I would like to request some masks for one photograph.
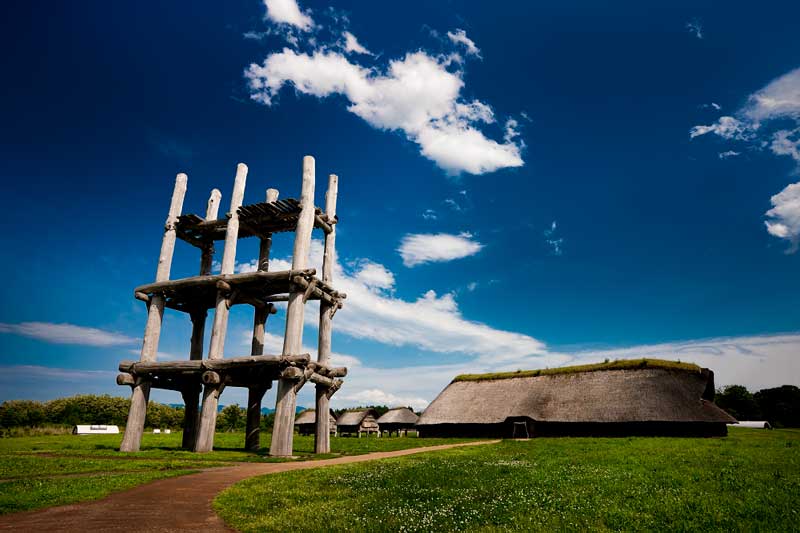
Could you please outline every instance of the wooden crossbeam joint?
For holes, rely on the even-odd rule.
[[[329,399],[340,389],[344,382],[340,379],[336,379],[335,381],[334,379],[334,385],[328,388],[328,389],[325,393],[326,397]]]
[[[313,279],[307,284],[307,286],[303,296],[303,304],[307,303],[307,302],[317,285],[318,281],[319,280]]]
[[[136,299],[144,302],[149,304],[151,297],[145,293],[140,291],[135,291],[134,295]]]

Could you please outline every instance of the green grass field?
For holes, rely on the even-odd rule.
[[[200,469],[228,465],[234,462],[274,462],[288,460],[267,457],[270,434],[262,435],[262,448],[257,454],[243,451],[244,433],[217,433],[215,440],[215,451],[205,454],[197,454],[180,449],[181,433],[167,435],[144,434],[141,452],[123,455],[118,450],[122,435],[94,435],[86,436],[58,435],[4,438],[0,439],[0,514],[91,500],[153,480],[196,472]],[[295,450],[300,460],[385,451],[452,442],[448,439],[390,438],[332,438],[332,454],[323,456],[313,455],[313,437],[295,436]]]
[[[319,531],[322,519],[326,530],[395,531],[510,531],[607,530],[800,531],[800,430],[762,430],[732,429],[728,438],[701,439],[679,438],[566,438],[511,441],[387,460],[251,478],[223,492],[215,501],[215,508],[228,524],[242,531],[283,531],[289,523],[294,531]]]

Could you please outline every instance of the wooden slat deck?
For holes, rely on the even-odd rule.
[[[273,297],[278,301],[291,291],[293,278],[298,276],[308,280],[314,279],[315,269],[292,271],[277,271],[265,272],[261,271],[227,275],[215,275],[197,276],[148,284],[137,287],[134,292],[150,296],[162,293],[166,298],[167,307],[184,312],[190,312],[215,308],[218,291],[218,282],[227,283],[235,293],[230,304],[239,304],[243,303],[262,306]],[[327,287],[319,287],[324,291]]]
[[[238,210],[240,224],[238,238],[258,237],[263,238],[269,234],[294,231],[302,208],[298,199],[290,198],[271,202],[265,202],[241,206]],[[227,223],[227,217],[215,220],[208,221],[196,214],[179,215],[176,227],[176,233],[177,237],[195,246],[202,248],[213,242],[225,239]],[[330,231],[330,222],[319,207],[315,207],[315,227]]]

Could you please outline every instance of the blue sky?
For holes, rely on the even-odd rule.
[[[238,161],[250,166],[246,202],[262,201],[266,187],[276,187],[284,198],[299,195],[301,156],[311,153],[317,161],[317,204],[321,204],[327,173],[340,175],[337,278],[351,296],[334,321],[334,352],[352,371],[334,403],[408,403],[422,408],[458,372],[539,367],[644,355],[695,361],[715,369],[718,384],[741,383],[756,388],[800,381],[800,258],[796,252],[800,222],[800,42],[796,37],[800,6],[787,0],[759,10],[746,2],[639,3],[538,5],[534,3],[418,2],[393,10],[380,3],[270,0],[265,2],[128,5],[89,1],[76,5],[28,2],[8,7],[0,37],[4,42],[0,173],[5,187],[2,307],[0,311],[0,398],[51,398],[77,392],[127,393],[112,382],[119,359],[136,359],[145,320],[145,307],[132,298],[133,287],[152,280],[174,175],[182,171],[190,177],[184,212],[202,212],[211,187],[221,188],[225,207]],[[185,358],[191,326],[185,316],[167,313],[161,344],[162,358]],[[247,354],[251,310],[234,308],[225,355]],[[172,277],[194,276],[198,265],[195,249],[178,245]],[[237,255],[242,270],[257,255],[256,242],[243,242]],[[286,260],[292,241],[277,237],[273,256]],[[267,326],[271,335],[282,335],[282,309]],[[310,310],[305,342],[313,349],[316,332]],[[244,400],[241,391],[228,390],[222,403]],[[320,260],[317,241],[311,261]],[[176,401],[168,392],[155,398]]]

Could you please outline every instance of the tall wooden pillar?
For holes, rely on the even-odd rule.
[[[308,258],[315,215],[314,195],[315,181],[315,159],[306,155],[303,160],[303,176],[301,196],[301,208],[295,233],[292,267],[293,271],[307,268]],[[271,456],[291,456],[292,452],[294,424],[296,405],[296,380],[281,378],[278,385],[275,417],[270,452]],[[301,353],[304,315],[303,289],[295,287],[289,297],[286,316],[286,326],[283,349],[283,355],[297,354]]]
[[[330,453],[330,435],[329,410],[330,402],[328,394],[328,387],[317,383],[316,391],[315,453]],[[320,364],[328,365],[331,352],[332,322],[331,311],[331,304],[321,299],[320,304],[319,333],[318,340],[318,360]],[[328,284],[332,284],[333,267],[336,261],[335,248],[336,225],[332,223],[330,233],[326,234],[324,242],[324,252],[322,270],[322,281]],[[333,222],[336,215],[336,207],[338,192],[338,176],[332,174],[329,176],[328,189],[326,195],[326,214],[329,221]]]
[[[181,392],[185,407],[183,428],[182,447],[186,449],[194,449],[199,421],[199,413],[198,406],[202,387],[198,384],[194,384]],[[190,351],[190,360],[201,360],[203,356],[203,348],[205,325],[207,314],[207,309],[196,309],[190,313],[192,324],[192,329]],[[207,275],[211,274],[214,251],[213,240],[202,249],[200,269],[199,275]],[[208,200],[205,220],[209,221],[217,219],[221,194],[218,189],[213,189]]]
[[[178,217],[181,213],[187,186],[187,178],[186,174],[181,173],[177,175],[163,237],[156,276],[156,282],[168,280],[170,272],[176,237],[176,231],[175,227]],[[134,385],[132,389],[131,403],[125,433],[120,447],[121,451],[134,452],[139,450],[143,433],[150,390],[150,384],[145,382]],[[154,294],[148,304],[148,316],[140,358],[141,362],[151,362],[156,360],[165,303],[165,297],[161,294]]]
[[[261,410],[263,395],[271,386],[271,382],[249,387],[248,393],[247,416],[245,443],[245,449],[251,451],[258,451],[260,447],[260,432]],[[275,310],[271,303],[261,307],[255,307],[254,312],[254,319],[251,355],[263,355],[264,351],[265,325],[269,314]],[[258,263],[258,271],[269,271],[269,262],[272,240],[272,234],[267,234],[261,239]],[[269,204],[277,201],[279,192],[275,189],[267,189],[266,200]]]
[[[241,163],[237,167],[237,171],[232,194],[221,268],[221,275],[229,275],[234,273],[236,249],[239,231],[238,208],[242,205],[248,169],[245,164]],[[213,450],[213,444],[219,397],[224,387],[224,383],[219,384],[205,384],[203,392],[203,401],[197,440],[195,444],[195,452],[207,452]],[[219,359],[223,357],[229,310],[229,295],[222,288],[218,288],[215,310],[208,355],[208,359]]]

